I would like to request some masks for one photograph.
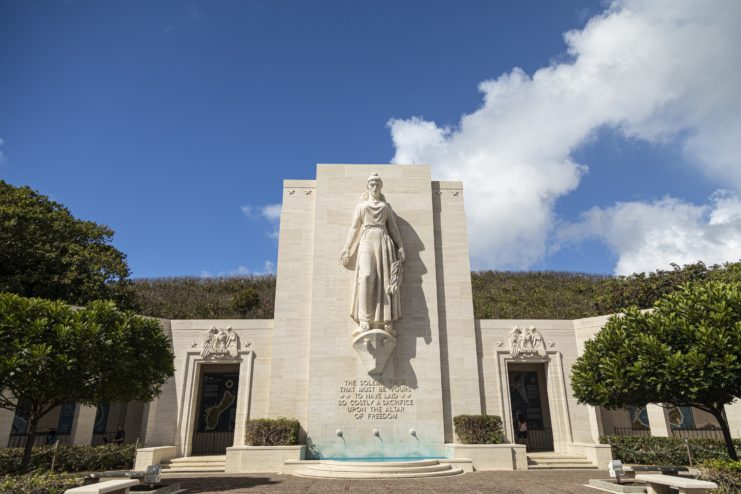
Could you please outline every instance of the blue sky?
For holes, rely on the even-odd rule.
[[[666,268],[670,263],[735,261],[741,257],[741,154],[736,151],[741,138],[741,34],[741,3],[719,0],[710,8],[704,3],[660,0],[601,3],[590,0],[539,2],[443,1],[61,1],[0,1],[0,178],[16,185],[27,185],[67,205],[77,217],[107,224],[117,232],[113,243],[127,254],[134,277],[258,273],[275,270],[277,215],[284,178],[313,179],[316,163],[429,163],[435,178],[464,180],[473,265],[477,269],[538,269],[617,273]]]

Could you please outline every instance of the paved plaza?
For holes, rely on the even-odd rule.
[[[188,494],[237,493],[334,493],[344,492],[357,493],[382,493],[429,494],[436,493],[447,494],[504,493],[543,494],[556,493],[595,494],[601,491],[584,486],[590,478],[608,478],[607,471],[582,470],[562,471],[508,471],[468,473],[460,476],[430,479],[390,480],[333,480],[302,478],[289,475],[268,474],[202,476],[170,476],[164,481],[177,479]]]

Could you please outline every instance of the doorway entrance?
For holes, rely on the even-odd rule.
[[[226,448],[233,446],[237,403],[237,394],[239,379],[239,365],[215,365],[204,365],[199,381],[199,391],[196,412],[196,423],[194,429],[191,455],[222,455],[226,453]]]
[[[508,370],[513,429],[513,437],[517,438],[517,432],[520,427],[521,421],[525,421],[527,429],[527,452],[554,451],[546,383],[545,364],[510,364]]]

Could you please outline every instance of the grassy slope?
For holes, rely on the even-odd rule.
[[[741,283],[741,262],[718,266],[706,266],[701,262],[670,270],[636,274],[626,277],[618,277],[579,273],[553,272],[511,272],[495,271],[473,272],[471,276],[473,295],[474,315],[476,319],[574,319],[616,312],[625,306],[635,304],[642,308],[650,307],[658,297],[673,290],[682,283],[712,279]],[[204,278],[189,277],[134,280],[134,287],[141,314],[172,319],[247,318],[251,319],[272,318],[275,294],[275,276],[243,276],[238,277]],[[256,292],[260,301],[248,310],[241,310],[234,305],[233,298],[246,290]]]

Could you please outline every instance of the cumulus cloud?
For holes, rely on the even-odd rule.
[[[251,218],[261,217],[270,221],[279,221],[282,207],[282,204],[279,203],[275,204],[271,204],[260,206],[243,205],[240,209],[246,217]]]
[[[455,126],[443,126],[417,117],[388,121],[395,149],[394,163],[430,163],[435,178],[465,181],[473,267],[525,268],[543,259],[554,234],[556,200],[577,188],[588,166],[575,162],[571,153],[603,127],[615,128],[627,137],[681,146],[687,162],[728,188],[741,191],[741,155],[735,147],[741,132],[741,57],[737,56],[741,40],[741,4],[735,0],[700,2],[692,0],[616,0],[601,14],[590,19],[584,28],[564,34],[569,60],[542,68],[530,76],[519,68],[479,85],[484,101],[475,112],[463,115]],[[678,203],[671,207],[666,199],[641,206],[657,212],[684,211]],[[674,247],[695,260],[708,249],[690,251],[698,245],[689,242]],[[644,262],[621,258],[634,250],[619,251],[621,267]],[[714,212],[722,200],[715,198],[709,206],[685,206]],[[643,233],[657,236],[662,225],[657,222],[643,225],[658,228]],[[626,208],[624,203],[604,212],[615,215]],[[727,229],[735,239],[741,238],[737,225]],[[619,244],[607,242],[617,250]]]
[[[671,263],[686,264],[701,260],[709,264],[736,261],[741,257],[741,200],[738,195],[725,191],[719,191],[712,196],[709,205],[696,205],[671,197],[665,197],[650,203],[640,202],[619,203],[609,208],[593,208],[583,214],[580,222],[566,226],[558,232],[560,239],[567,243],[579,242],[589,237],[602,239],[619,257],[615,270],[618,275],[669,268]]]
[[[240,265],[235,269],[227,271],[220,271],[215,273],[211,271],[205,270],[201,271],[200,276],[202,278],[222,277],[229,276],[261,275],[271,274],[275,274],[275,263],[269,260],[265,260],[261,269],[251,269],[244,265]]]
[[[267,236],[275,240],[277,240],[279,236],[279,226],[282,204],[278,203],[259,206],[243,205],[240,209],[245,216],[249,218],[262,218],[271,223],[271,227],[267,234]]]

